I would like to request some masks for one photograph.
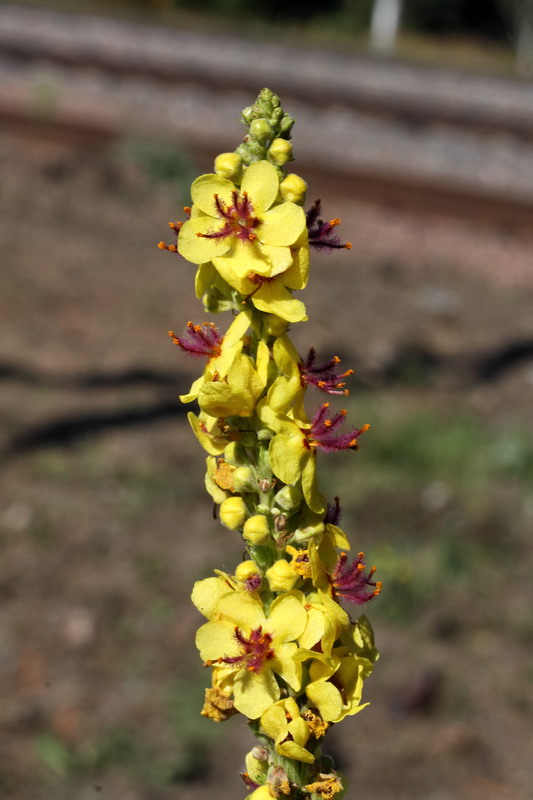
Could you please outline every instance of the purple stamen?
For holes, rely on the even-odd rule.
[[[214,358],[220,354],[223,337],[217,327],[212,323],[205,323],[202,325],[194,325],[190,320],[187,324],[187,329],[184,335],[180,338],[175,335],[173,331],[169,331],[169,335],[177,346],[189,355],[196,358],[201,357]]]
[[[358,605],[364,604],[381,592],[382,585],[381,581],[373,582],[372,578],[376,570],[375,565],[365,574],[364,553],[360,553],[349,565],[347,554],[342,551],[333,572],[329,577],[335,595]]]
[[[333,232],[335,227],[339,224],[341,220],[337,218],[325,222],[319,218],[321,211],[321,201],[317,200],[313,205],[306,213],[306,220],[308,231],[308,239],[310,245],[318,249],[323,249],[329,252],[333,249],[351,249],[352,246],[350,242],[342,243],[339,236]]]
[[[345,388],[345,384],[342,379],[353,374],[353,370],[350,369],[342,373],[336,372],[337,366],[340,362],[339,356],[335,356],[327,363],[320,365],[316,365],[316,351],[311,347],[305,359],[299,366],[302,382],[311,385],[320,390],[333,395],[348,395],[349,391]]]
[[[358,449],[358,437],[369,429],[369,425],[365,424],[360,428],[353,428],[343,434],[336,431],[343,424],[347,412],[342,410],[331,418],[327,417],[329,403],[324,403],[315,414],[312,420],[310,429],[302,431],[306,434],[307,446],[321,449],[329,453],[350,449],[354,450]]]

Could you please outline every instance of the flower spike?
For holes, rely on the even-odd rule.
[[[326,250],[351,248],[335,233],[340,219],[322,220],[319,200],[305,213],[306,182],[286,167],[294,159],[290,139],[293,122],[274,93],[264,88],[255,102],[241,113],[247,132],[237,150],[217,155],[212,172],[198,177],[191,185],[191,206],[185,207],[186,221],[168,223],[176,244],[158,244],[197,266],[194,291],[208,314],[230,312],[234,317],[225,325],[188,323],[183,335],[168,331],[173,343],[189,356],[204,360],[201,372],[180,400],[184,403],[197,402],[200,412],[188,414],[189,423],[206,456],[205,487],[213,502],[213,518],[242,541],[243,557],[231,573],[220,571],[194,584],[192,601],[205,620],[196,633],[196,646],[212,677],[200,714],[219,723],[240,712],[260,742],[248,753],[242,777],[248,793],[246,800],[336,800],[346,792],[344,778],[333,769],[332,759],[322,753],[323,741],[331,725],[363,710],[362,689],[377,657],[371,626],[364,616],[354,622],[340,603],[346,600],[361,606],[380,593],[381,583],[374,580],[375,567],[366,570],[362,552],[348,563],[349,540],[339,526],[342,514],[338,496],[329,504],[318,483],[319,451],[330,453],[358,449],[358,439],[370,426],[349,427],[345,410],[335,411],[325,401],[310,420],[304,400],[310,386],[332,396],[347,396],[346,380],[354,370],[341,370],[338,356],[321,363],[313,347],[303,358],[289,338],[289,326],[308,320],[306,308],[299,296],[309,279],[310,247]]]

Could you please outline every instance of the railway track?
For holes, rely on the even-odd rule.
[[[533,231],[533,94],[527,82],[467,76],[334,54],[315,53],[276,45],[151,28],[93,17],[81,18],[36,9],[0,7],[0,121],[3,128],[28,137],[46,137],[88,148],[105,148],[129,131],[174,137],[202,159],[217,150],[229,148],[240,134],[236,113],[262,85],[270,85],[283,96],[285,106],[298,118],[298,165],[319,185],[329,184],[332,190],[370,202],[389,204],[415,213],[446,215],[527,232]],[[45,108],[36,95],[43,80],[52,86],[52,97]]]

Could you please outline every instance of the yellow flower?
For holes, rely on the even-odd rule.
[[[300,716],[300,711],[296,702],[293,697],[288,697],[270,706],[261,716],[261,726],[267,735],[274,740],[276,752],[282,756],[307,763],[312,763],[315,759],[314,755],[304,748],[310,736],[309,724]]]
[[[260,418],[268,427],[276,432],[270,443],[269,450],[271,467],[273,472],[280,480],[289,485],[295,485],[301,481],[301,487],[306,502],[312,511],[318,514],[325,512],[326,506],[323,496],[319,493],[316,471],[316,449],[308,445],[307,438],[307,433],[310,429],[309,425],[300,427],[295,421],[284,415],[278,415],[269,406],[267,401],[261,401],[257,409]]]
[[[321,590],[306,597],[306,608],[308,612],[308,621],[304,631],[297,641],[302,650],[300,656],[306,655],[306,657],[317,658],[325,663],[332,664],[331,658],[333,647],[342,632],[349,628],[350,622],[348,614],[333,600]]]
[[[299,592],[283,594],[274,600],[267,615],[258,597],[239,591],[229,591],[216,599],[216,609],[213,614],[213,590],[211,584],[204,590],[203,581],[195,585],[193,600],[199,609],[208,608],[212,618],[197,631],[196,643],[202,658],[208,665],[220,665],[235,670],[233,682],[234,706],[249,719],[256,719],[273,703],[280,699],[280,689],[275,673],[296,692],[301,689],[302,663],[294,658],[299,648],[295,641],[305,629],[307,617],[303,604],[303,595]]]
[[[225,378],[237,355],[241,353],[243,345],[243,338],[250,324],[251,316],[250,311],[242,311],[233,321],[225,335],[212,351],[206,365],[203,375],[194,381],[188,393],[180,396],[181,402],[188,403],[196,399],[206,381],[211,381],[216,376],[217,380]],[[185,340],[174,337],[175,342],[179,344]],[[201,326],[193,326],[192,336],[195,330]]]
[[[300,246],[295,247],[290,265],[284,271],[268,276],[258,273],[250,263],[245,261],[246,270],[238,269],[229,260],[217,259],[217,271],[227,284],[235,289],[242,295],[250,298],[254,306],[259,310],[268,314],[272,314],[288,322],[296,323],[307,319],[306,310],[303,302],[293,297],[292,290],[299,290],[305,288],[308,279],[309,267],[309,250],[306,242]]]
[[[339,722],[347,716],[356,714],[369,704],[361,703],[361,699],[364,679],[367,674],[367,661],[352,654],[344,655],[347,648],[337,648],[332,651],[334,659],[333,663],[329,664],[317,659],[313,660],[309,668],[309,675],[310,681],[305,690],[311,705],[317,708],[323,720],[330,722]]]
[[[305,215],[302,208],[289,201],[274,205],[279,192],[279,177],[276,168],[266,160],[252,163],[246,170],[239,190],[231,181],[216,174],[203,175],[194,181],[191,188],[194,215],[181,228],[178,239],[178,249],[181,255],[197,265],[211,260],[218,269],[221,262],[230,263],[234,270],[243,277],[250,270],[258,274],[272,276],[287,269],[292,263],[291,247],[306,229]]]
[[[306,388],[299,369],[300,357],[288,336],[284,335],[275,341],[273,347],[273,355],[274,361],[280,373],[279,377],[275,380],[268,392],[267,401],[270,408],[277,413],[285,414],[290,412],[290,416],[304,425],[308,425],[309,423],[303,404]]]

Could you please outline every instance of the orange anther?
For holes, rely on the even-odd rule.
[[[341,219],[339,218],[335,218],[331,220],[330,219],[329,223],[333,228],[341,223]]]
[[[185,206],[184,205],[183,210],[186,214],[190,214],[191,212],[191,207],[187,206]]]
[[[347,242],[344,244],[344,248],[350,250],[352,249],[352,244],[351,242]]]

